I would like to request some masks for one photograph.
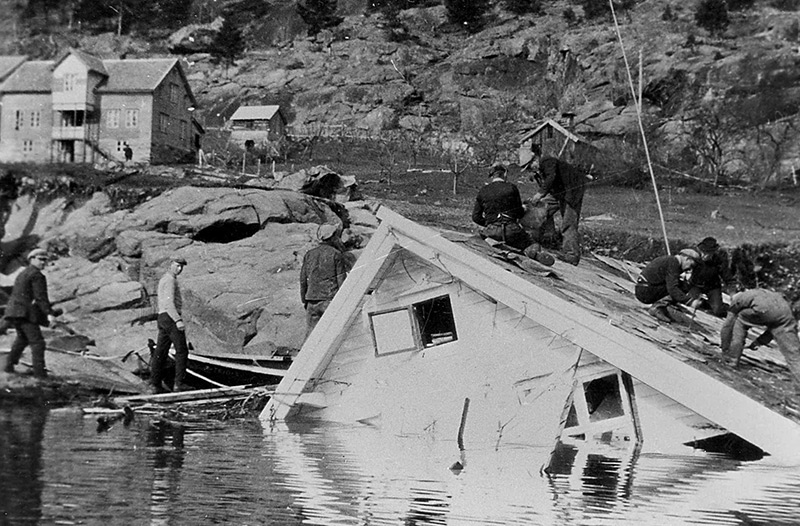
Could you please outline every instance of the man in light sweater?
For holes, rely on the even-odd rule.
[[[175,346],[175,374],[173,388],[175,392],[187,390],[183,382],[185,376],[188,357],[188,348],[184,323],[181,312],[182,308],[182,302],[179,284],[177,278],[187,263],[183,257],[173,256],[170,261],[170,267],[160,280],[158,286],[158,316],[157,321],[158,333],[156,346],[151,355],[150,364],[150,373],[151,392],[155,394],[167,392],[163,384],[165,362],[171,345]]]

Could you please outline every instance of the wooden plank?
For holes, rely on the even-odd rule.
[[[224,397],[239,393],[271,393],[273,389],[243,385],[221,388],[216,388],[200,390],[184,391],[176,393],[168,393],[148,395],[138,395],[126,397],[120,397],[112,399],[113,403],[120,405],[124,405],[149,402],[158,403],[170,403]]]

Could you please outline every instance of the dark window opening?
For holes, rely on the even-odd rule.
[[[580,422],[579,422],[577,414],[574,403],[570,407],[570,408],[565,425],[565,428],[569,428],[578,426]]]
[[[749,461],[761,459],[768,455],[767,453],[751,443],[732,433],[725,434],[690,442],[683,444],[685,445],[711,453],[721,453],[738,460]]]
[[[449,297],[445,295],[422,302],[418,303],[413,306],[413,311],[419,326],[423,347],[429,347],[457,340],[456,328],[451,304]]]
[[[197,232],[192,239],[206,243],[221,243],[223,244],[233,242],[250,237],[259,231],[260,227],[258,224],[249,224],[238,222],[223,223],[219,223],[213,224]]]
[[[245,149],[249,151],[253,149],[255,146],[255,144],[253,140],[246,140],[245,143]]]
[[[596,422],[625,415],[622,403],[618,379],[617,375],[611,375],[590,381],[584,384],[584,390],[589,416],[590,422]]]

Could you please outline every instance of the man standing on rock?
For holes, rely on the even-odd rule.
[[[586,184],[589,179],[585,173],[569,163],[548,155],[542,156],[540,150],[534,149],[532,158],[522,169],[529,168],[533,170],[533,178],[538,184],[540,189],[527,203],[533,207],[549,196],[550,200],[545,200],[546,215],[538,236],[534,240],[546,246],[550,243],[555,242],[556,234],[554,218],[555,214],[560,211],[562,217],[561,226],[562,243],[559,258],[566,262],[577,266],[580,260],[581,252],[580,234],[578,228]]]
[[[38,248],[31,251],[28,255],[29,264],[17,277],[5,311],[5,318],[16,330],[16,337],[7,356],[3,372],[12,373],[25,348],[31,347],[33,373],[36,378],[47,378],[45,364],[45,341],[39,326],[47,326],[54,321],[54,317],[61,314],[61,310],[52,308],[48,295],[46,278],[42,271],[48,261],[47,252]]]
[[[800,312],[800,301],[796,302],[793,308],[780,293],[764,289],[750,289],[738,293],[733,296],[725,321],[721,329],[721,346],[723,354],[732,362],[734,366],[738,366],[743,350],[749,328],[758,327],[766,327],[765,331],[750,345],[751,350],[767,344],[774,338],[790,370],[800,387],[800,339],[798,339],[796,317]]]
[[[339,237],[339,229],[337,225],[329,224],[324,224],[319,226],[317,233],[319,245],[306,253],[303,259],[300,275],[300,286],[301,300],[306,311],[306,320],[307,326],[306,339],[314,328],[344,281],[351,267],[344,253],[342,244]]]
[[[163,384],[165,364],[171,344],[175,346],[175,374],[173,386],[173,391],[177,392],[187,390],[183,382],[185,377],[188,358],[188,346],[185,331],[185,326],[182,316],[182,301],[180,289],[177,277],[181,273],[187,262],[183,257],[173,256],[170,261],[170,267],[160,280],[158,286],[158,314],[157,323],[158,331],[156,347],[151,355],[150,364],[150,373],[151,393],[156,394],[167,392]]]

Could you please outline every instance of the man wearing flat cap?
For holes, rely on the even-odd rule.
[[[61,311],[52,307],[48,296],[46,276],[41,272],[48,260],[47,251],[38,248],[31,251],[27,257],[29,264],[16,278],[5,312],[5,319],[16,330],[16,337],[7,356],[4,371],[8,373],[14,372],[14,368],[25,348],[30,346],[32,357],[33,373],[36,378],[45,378],[47,374],[45,366],[45,341],[39,326],[48,326]]]
[[[518,221],[524,216],[525,212],[518,187],[507,181],[507,170],[505,165],[494,165],[489,173],[490,182],[480,189],[476,197],[471,218],[474,222],[482,227],[481,234],[486,237],[502,242],[512,247],[523,250],[531,244],[530,237]]]
[[[697,297],[704,295],[713,315],[719,317],[726,317],[727,306],[722,300],[722,286],[730,283],[733,278],[727,254],[719,245],[714,237],[707,237],[695,246],[700,255],[700,259],[692,270],[689,282],[691,288],[689,293]]]
[[[158,331],[156,346],[151,355],[150,364],[150,375],[151,393],[156,394],[167,392],[163,384],[165,366],[170,346],[175,346],[175,374],[172,390],[177,392],[187,390],[184,380],[188,358],[188,346],[185,331],[185,324],[182,317],[182,300],[178,277],[188,262],[182,257],[177,255],[170,258],[170,266],[158,283],[158,295],[157,299],[158,309],[157,325]]]
[[[316,325],[343,283],[351,267],[343,251],[338,225],[325,223],[319,226],[317,232],[318,245],[307,252],[303,259],[300,274],[300,288],[301,300],[306,311],[307,337]]]
[[[692,248],[682,249],[677,255],[667,255],[658,257],[651,261],[642,271],[637,280],[635,295],[640,302],[652,306],[648,309],[648,313],[660,321],[667,322],[673,321],[667,308],[670,303],[678,303],[687,304],[697,307],[698,297],[684,291],[684,287],[681,281],[681,274],[693,268],[700,257],[699,253]]]

